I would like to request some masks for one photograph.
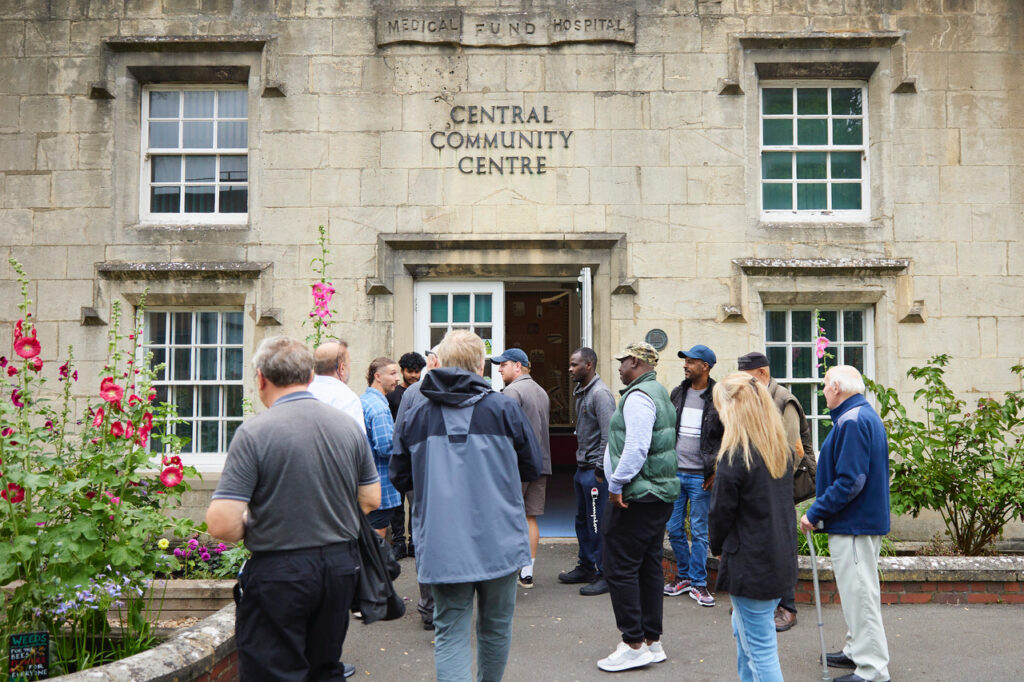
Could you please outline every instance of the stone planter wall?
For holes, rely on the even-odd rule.
[[[879,560],[881,600],[885,604],[940,603],[959,604],[999,603],[1008,604],[1024,604],[1024,557],[1016,556],[981,557],[883,557]],[[840,603],[829,557],[818,557],[817,562],[820,592],[823,604]],[[796,602],[810,604],[814,602],[813,575],[810,557],[799,556]],[[668,551],[663,563],[666,582],[674,578],[676,567],[674,556]],[[718,560],[710,557],[707,562],[708,574],[708,585],[713,588],[717,576]]]

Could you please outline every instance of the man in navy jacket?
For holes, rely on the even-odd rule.
[[[834,573],[848,629],[844,649],[827,655],[829,666],[855,669],[853,673],[834,679],[838,682],[880,681],[889,680],[887,643],[881,615],[877,565],[882,539],[890,530],[889,466],[887,437],[881,419],[863,396],[865,386],[860,373],[851,366],[835,366],[826,373],[823,389],[833,426],[819,451],[816,481],[816,500],[800,520],[802,530],[823,529],[828,535]]]

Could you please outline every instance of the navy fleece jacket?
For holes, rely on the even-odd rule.
[[[858,394],[852,396],[830,411],[833,426],[819,452],[816,482],[816,499],[807,512],[807,519],[815,524],[823,520],[824,531],[833,534],[868,535],[886,535],[890,529],[889,464],[887,437],[881,419],[863,396]]]

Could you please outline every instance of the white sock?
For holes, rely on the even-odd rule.
[[[532,577],[533,573],[535,559],[531,559],[531,561],[529,565],[522,568],[520,572],[520,575],[525,578],[526,577]]]

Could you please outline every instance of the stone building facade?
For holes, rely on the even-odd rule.
[[[337,333],[352,342],[354,389],[371,357],[429,347],[450,326],[472,326],[496,349],[523,346],[552,397],[552,422],[572,428],[567,352],[587,343],[598,351],[605,380],[617,379],[610,355],[628,342],[647,338],[665,349],[658,375],[669,386],[683,378],[676,350],[704,342],[720,357],[716,375],[735,368],[735,357],[755,348],[770,353],[774,374],[798,390],[812,416],[822,413],[813,389],[818,372],[813,346],[820,320],[838,358],[908,392],[905,370],[942,351],[953,356],[948,374],[955,389],[978,395],[1020,387],[1008,368],[1024,359],[1024,8],[1015,0],[639,0],[611,3],[510,0],[245,0],[11,0],[0,7],[0,248],[26,265],[49,350],[73,345],[86,377],[101,365],[113,301],[132,307],[147,288],[151,348],[168,363],[165,392],[191,418],[193,460],[213,481],[253,379],[245,364],[255,343],[270,334],[305,335],[319,224],[328,231]],[[14,320],[17,285],[5,257],[0,265],[0,320]],[[931,535],[936,525],[897,523],[905,537]]]

